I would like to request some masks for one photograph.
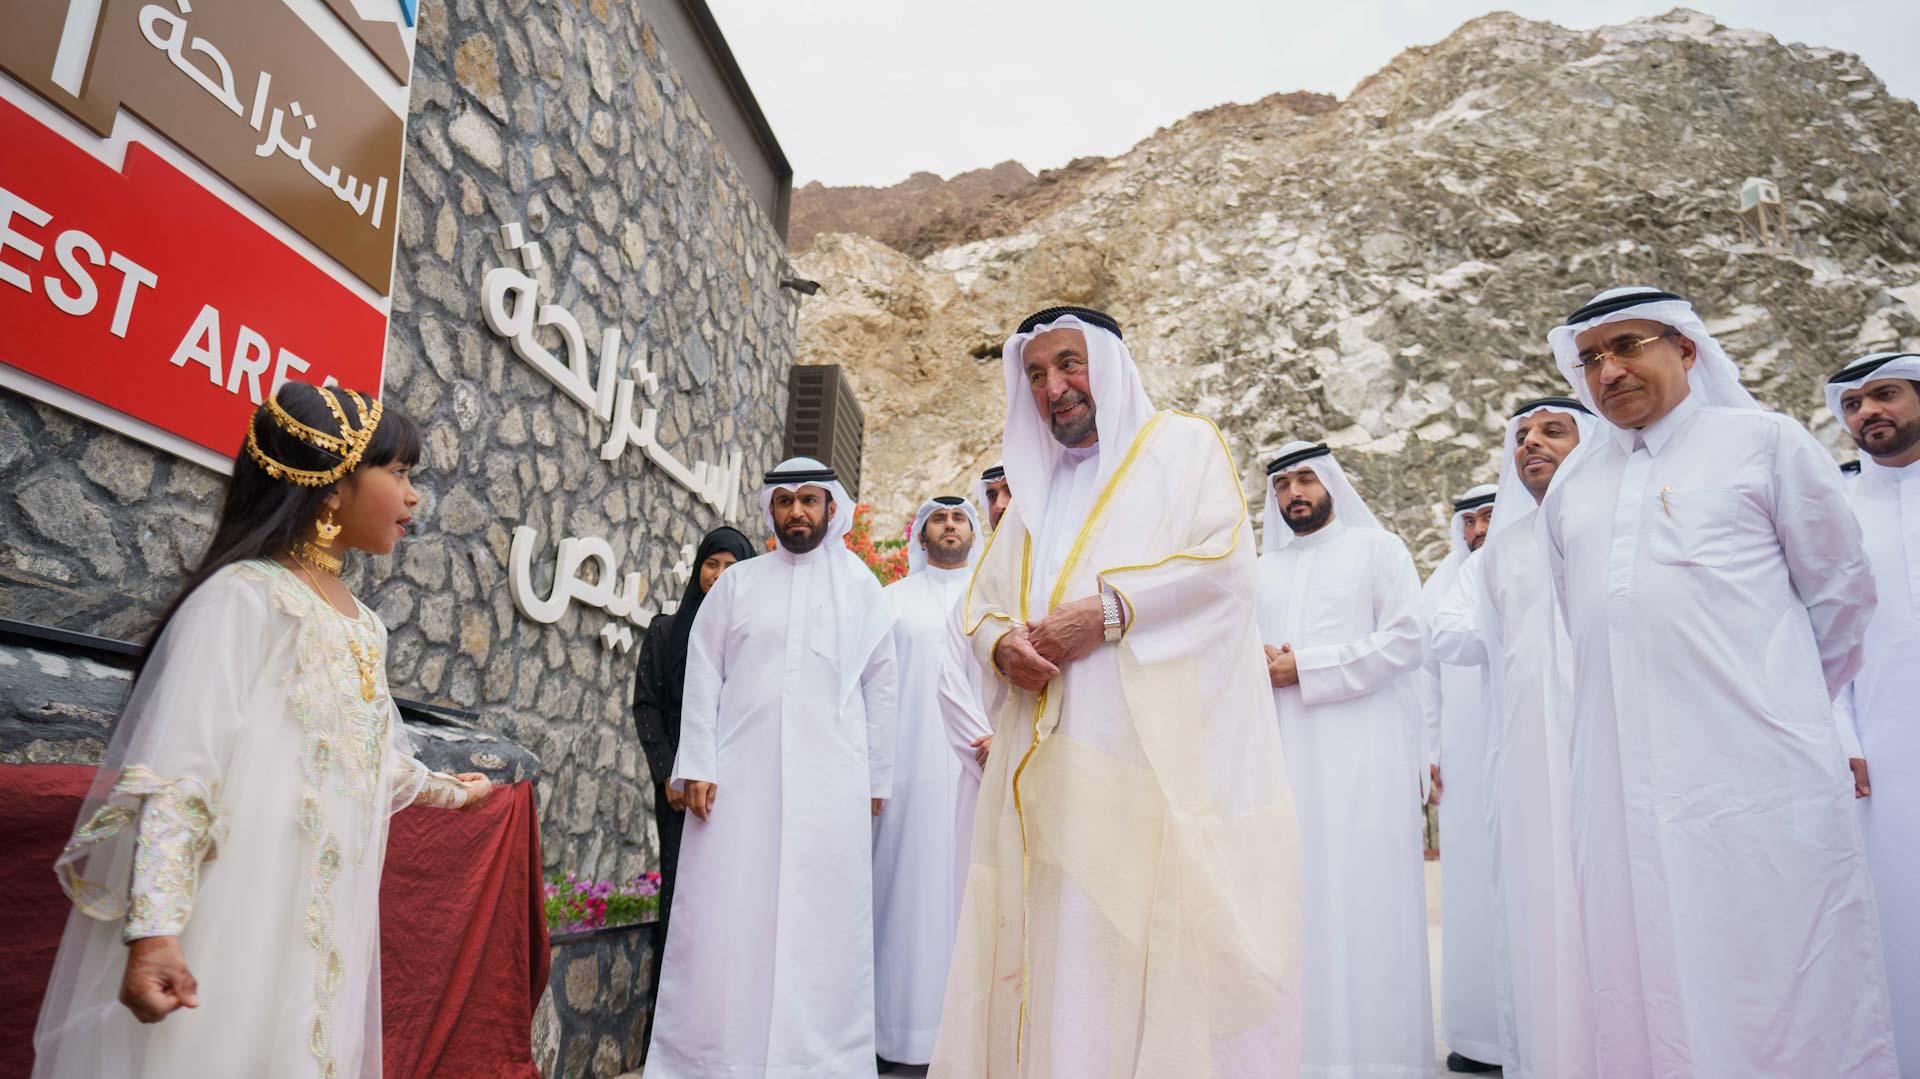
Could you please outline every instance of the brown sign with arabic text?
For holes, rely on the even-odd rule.
[[[0,0],[0,18],[10,29],[0,37],[0,67],[96,132],[107,135],[122,104],[381,293],[389,293],[400,194],[404,123],[302,19],[281,3],[252,0],[105,0],[88,49],[64,38],[90,29],[67,27],[66,4],[40,0]],[[77,96],[54,82],[59,55],[90,54]]]

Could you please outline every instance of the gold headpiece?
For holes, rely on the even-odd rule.
[[[379,399],[368,400],[353,390],[340,389],[354,404],[360,423],[358,428],[351,427],[335,393],[316,386],[320,396],[339,422],[339,434],[332,434],[304,424],[279,405],[276,392],[263,406],[274,423],[298,440],[341,459],[336,467],[322,471],[297,469],[269,458],[258,444],[253,422],[249,422],[246,446],[249,454],[271,478],[309,487],[322,487],[336,482],[356,468],[377,427],[382,414],[382,405]]]

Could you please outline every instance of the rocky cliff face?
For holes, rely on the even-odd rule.
[[[1006,161],[990,168],[974,170],[944,180],[929,172],[918,172],[893,187],[828,187],[816,181],[794,190],[788,241],[797,249],[804,249],[821,233],[856,232],[902,250],[922,255],[944,244],[923,237],[932,229],[938,233],[954,228],[971,231],[973,221],[990,205],[1032,185],[1037,178],[1018,162]]]
[[[1500,13],[1470,22],[1438,45],[1406,51],[1335,106],[1288,94],[1193,115],[1111,160],[1076,163],[1072,183],[1052,185],[1050,205],[1023,221],[981,213],[972,238],[924,253],[853,233],[821,234],[795,261],[825,289],[802,306],[801,361],[850,365],[868,415],[866,484],[883,522],[904,521],[926,493],[961,490],[997,453],[1003,402],[998,346],[1022,315],[1055,302],[1096,305],[1118,316],[1156,403],[1211,416],[1224,428],[1258,510],[1262,463],[1292,437],[1331,441],[1375,508],[1428,564],[1444,550],[1444,504],[1471,483],[1493,478],[1506,407],[1524,398],[1566,389],[1545,348],[1545,332],[1596,290],[1617,284],[1654,283],[1690,296],[1764,401],[1802,418],[1847,458],[1854,454],[1820,402],[1819,385],[1840,362],[1872,347],[1920,347],[1920,116],[1852,56],[1720,26],[1703,14],[1681,10],[1620,26],[1580,32]],[[1792,246],[1769,250],[1741,236],[1736,191],[1749,175],[1776,181],[1792,226]]]

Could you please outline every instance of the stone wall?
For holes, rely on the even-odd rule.
[[[543,254],[541,301],[570,309],[590,342],[617,325],[628,350],[644,350],[661,382],[641,403],[660,408],[658,442],[682,462],[713,461],[728,447],[744,453],[741,522],[754,532],[749,484],[778,457],[797,314],[793,294],[779,288],[786,251],[631,0],[450,1],[422,4],[384,394],[421,422],[427,433],[415,530],[391,558],[350,558],[349,582],[391,627],[389,671],[395,693],[475,711],[480,723],[536,754],[547,866],[605,878],[634,876],[654,863],[646,774],[628,711],[636,655],[601,643],[606,613],[577,605],[554,625],[536,625],[516,611],[506,583],[510,533],[519,524],[539,530],[533,583],[545,595],[558,536],[604,536],[622,572],[640,572],[648,606],[677,598],[684,581],[671,571],[680,550],[721,519],[635,451],[607,464],[596,451],[605,427],[517,356],[483,321],[479,289],[489,268],[521,264],[501,239],[501,226],[518,221]],[[0,393],[0,615],[116,638],[143,639],[199,554],[217,517],[223,477],[2,389]],[[111,677],[76,681],[76,709],[112,712]],[[0,708],[10,700],[8,671],[41,662],[0,645]]]
[[[652,1003],[647,991],[652,970],[660,955],[654,921],[638,925],[554,936],[552,943],[549,985],[536,1010],[532,1034],[533,1056],[544,1077],[611,1079],[637,1069],[646,1047],[643,1040]]]

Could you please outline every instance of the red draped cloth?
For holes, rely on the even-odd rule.
[[[384,1065],[387,1079],[457,1076],[473,1079],[538,1079],[530,1044],[533,1011],[546,985],[549,957],[541,889],[539,837],[532,785],[525,782],[498,789],[486,805],[471,814],[408,808],[393,818],[381,891]],[[0,765],[0,973],[0,1076],[25,1076],[31,1070],[33,1030],[70,906],[51,870],[72,829],[94,769],[86,765]]]

